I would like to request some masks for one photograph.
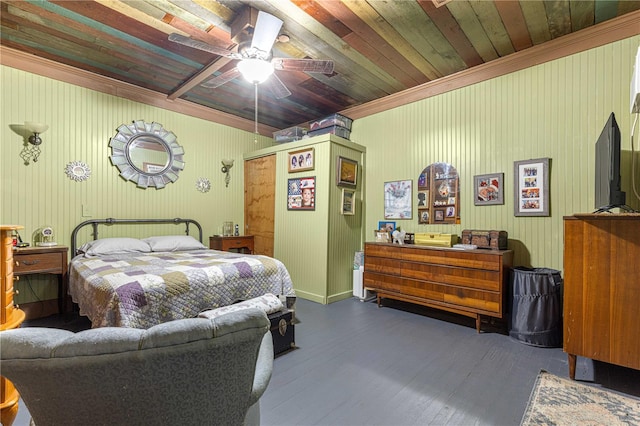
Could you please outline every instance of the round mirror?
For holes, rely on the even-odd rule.
[[[177,138],[172,132],[165,130],[160,123],[148,123],[138,120],[129,125],[123,125],[118,128],[118,132],[110,141],[110,146],[112,150],[111,161],[120,171],[120,176],[127,180],[135,182],[139,187],[146,188],[151,186],[157,189],[163,188],[166,184],[177,180],[179,171],[184,169],[183,155],[184,151],[181,146],[177,144]]]
[[[166,143],[160,138],[154,135],[148,134],[143,134],[132,137],[126,149],[126,154],[130,163],[138,172],[151,174],[160,173],[169,165],[170,155],[170,150]]]

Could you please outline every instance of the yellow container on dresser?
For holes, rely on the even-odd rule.
[[[25,316],[24,312],[16,307],[13,301],[14,289],[12,232],[23,228],[22,226],[16,225],[0,225],[0,271],[2,283],[1,293],[0,320],[0,331],[16,328],[24,321]],[[17,391],[11,382],[3,377],[0,377],[0,420],[4,426],[11,426],[17,414],[19,395]]]

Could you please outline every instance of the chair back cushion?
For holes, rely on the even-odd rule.
[[[247,410],[255,401],[252,392],[257,358],[263,338],[268,331],[269,322],[265,313],[256,309],[247,309],[211,319],[195,318],[167,322],[146,330],[127,328],[98,328],[75,333],[62,330],[37,328],[23,328],[0,332],[0,357],[2,361],[2,375],[12,381],[20,393],[36,425],[139,425],[171,425],[242,424]]]

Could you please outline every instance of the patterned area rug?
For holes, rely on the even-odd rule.
[[[558,377],[542,370],[537,379],[520,426],[539,425],[578,425],[582,426],[599,425],[640,425],[640,400],[620,395],[604,389],[582,384],[578,382]]]

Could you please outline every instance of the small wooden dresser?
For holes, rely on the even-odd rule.
[[[12,232],[23,228],[22,226],[14,225],[0,225],[0,241],[1,245],[0,252],[0,271],[2,281],[0,315],[0,331],[18,328],[25,318],[24,312],[14,305],[13,296],[15,292],[13,285],[14,281],[13,270],[13,255]],[[0,377],[0,420],[4,426],[11,426],[17,414],[18,408],[19,395],[12,383],[3,377]]]

